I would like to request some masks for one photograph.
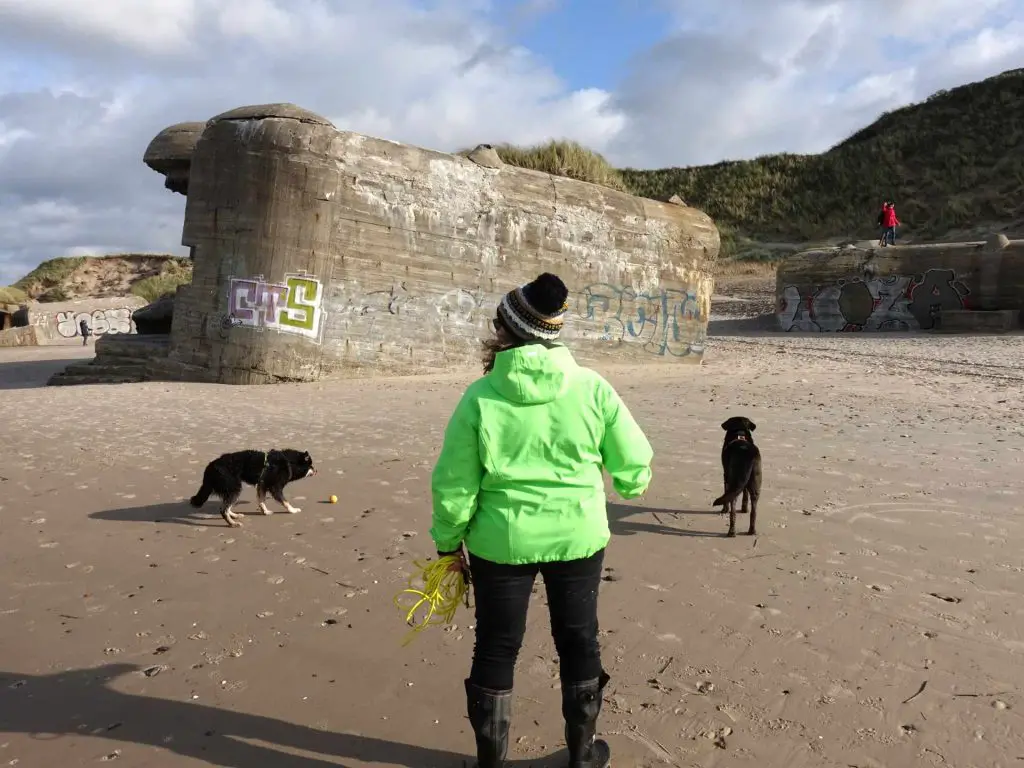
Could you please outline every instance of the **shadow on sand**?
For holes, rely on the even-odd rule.
[[[51,376],[66,369],[68,365],[75,363],[86,362],[89,358],[83,356],[58,359],[26,360],[0,360],[0,390],[34,389],[44,387]]]
[[[142,506],[101,511],[89,515],[90,519],[121,522],[142,522],[165,523],[196,526],[228,527],[219,512],[219,503],[216,499],[209,502],[203,507],[198,509],[191,506],[186,498],[178,501]],[[244,515],[262,517],[256,510],[256,506],[250,502],[238,501],[234,509]]]
[[[718,510],[673,510],[609,503],[607,507],[610,529],[613,535],[624,536],[646,533],[675,536],[705,537],[725,535],[726,529],[719,531],[695,530],[677,527],[670,524],[679,520],[681,516],[699,516],[726,519]],[[218,503],[209,503],[201,509],[195,509],[184,499],[179,501],[95,512],[89,515],[91,519],[121,522],[146,522],[201,526],[223,527],[227,525],[218,512]],[[235,505],[235,510],[247,516],[262,517],[251,502],[241,501]],[[650,522],[633,519],[641,516],[648,517]]]
[[[347,760],[422,768],[441,768],[470,766],[473,761],[465,755],[374,738],[326,731],[263,716],[235,712],[187,701],[178,701],[120,692],[110,685],[118,678],[144,669],[133,664],[110,664],[100,667],[33,676],[0,671],[0,731],[25,734],[39,740],[54,740],[66,735],[89,736],[157,749],[225,768],[337,768]],[[509,766],[551,768],[565,760],[565,752],[537,761],[514,761]],[[126,755],[128,765],[150,764],[151,758]]]
[[[718,510],[671,510],[610,503],[607,505],[610,531],[613,535],[627,536],[645,533],[674,536],[707,537],[726,536],[727,525],[720,531],[709,531],[678,528],[667,523],[676,521],[682,516],[712,516],[717,519],[722,515]],[[652,522],[642,522],[632,518],[643,516],[651,518]]]

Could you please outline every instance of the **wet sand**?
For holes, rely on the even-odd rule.
[[[1021,337],[758,337],[712,338],[704,367],[606,368],[657,450],[654,483],[644,500],[609,507],[613,533],[600,606],[606,663],[611,676],[602,724],[618,766],[822,767],[1008,766],[1023,758],[1024,617],[1020,518],[1024,341]],[[345,765],[462,766],[472,750],[462,689],[472,645],[472,614],[463,610],[450,630],[431,629],[402,649],[405,628],[391,598],[403,586],[413,558],[429,555],[429,474],[447,417],[469,376],[259,387],[164,384],[43,388],[53,350],[0,351],[0,380],[20,383],[0,393],[4,440],[0,465],[0,766],[92,765],[311,768]],[[320,474],[290,487],[301,514],[247,517],[241,529],[226,528],[212,503],[198,512],[187,505],[206,462],[223,450],[304,447],[316,458]],[[539,585],[517,674],[517,709],[510,757],[516,764],[559,765],[562,761],[557,668]],[[708,507],[720,488],[720,422],[732,414],[753,418],[766,469],[758,537],[725,538],[726,520]],[[240,510],[256,510],[251,488]]]

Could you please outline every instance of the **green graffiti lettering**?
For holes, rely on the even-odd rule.
[[[315,280],[296,277],[287,277],[287,289],[286,308],[282,308],[279,313],[279,324],[310,332],[314,331],[314,325],[316,318],[316,306],[319,299],[318,292],[318,284]]]

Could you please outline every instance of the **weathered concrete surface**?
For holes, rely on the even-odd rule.
[[[495,169],[501,168],[504,164],[497,152],[492,145],[482,144],[476,147],[465,156],[470,160],[475,163],[484,167]]]
[[[946,333],[1004,333],[1020,328],[1021,312],[1018,310],[943,310],[939,318],[940,322],[936,326],[935,330]]]
[[[1024,307],[1024,240],[1011,241],[999,234],[984,242],[865,248],[849,247],[798,253],[786,259],[778,269],[776,287],[776,315],[782,331],[909,331],[938,329],[942,314],[951,311],[1021,311]]]
[[[0,331],[16,328],[23,327],[27,324],[28,313],[27,306],[23,304],[16,304],[0,303]]]
[[[49,303],[34,303],[29,305],[29,323],[38,329],[39,343],[58,344],[83,343],[78,323],[84,317],[88,322],[94,338],[110,335],[135,333],[135,328],[131,313],[146,304],[145,300],[135,296],[75,300],[73,301]]]
[[[154,302],[134,311],[132,316],[138,335],[167,335],[171,333],[175,294],[171,293],[160,297]]]
[[[163,130],[151,141],[144,154],[144,161],[147,166],[165,176],[165,187],[173,192],[187,195],[189,174],[192,152],[205,126],[205,122],[187,122],[171,126]]]
[[[489,168],[460,157],[337,130],[327,120],[292,105],[261,105],[228,112],[210,120],[192,154],[183,242],[193,248],[194,282],[179,291],[173,321],[171,351],[161,374],[226,383],[264,383],[282,380],[314,380],[333,375],[406,374],[479,364],[479,348],[502,293],[548,269],[560,275],[574,293],[565,338],[582,360],[699,362],[702,356],[712,283],[711,269],[719,251],[719,235],[710,218],[696,209],[641,199],[594,185],[507,166]]]
[[[53,386],[88,384],[116,384],[141,382],[146,380],[149,367],[167,357],[170,338],[166,335],[140,335],[116,334],[99,337],[95,342],[95,359],[72,363],[64,370],[55,374],[48,379],[47,384]]]
[[[0,347],[38,346],[46,343],[45,337],[42,337],[37,326],[30,326],[10,328],[0,331]]]

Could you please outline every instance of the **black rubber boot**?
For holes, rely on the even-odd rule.
[[[478,768],[500,768],[504,766],[509,744],[509,737],[512,709],[512,691],[495,691],[476,686],[468,678],[465,682],[468,716],[476,738]]]
[[[565,736],[569,754],[569,768],[607,768],[610,762],[610,749],[606,741],[596,738],[597,722],[601,710],[603,690],[611,678],[602,671],[600,678],[576,683],[562,682],[562,709],[565,722]]]

